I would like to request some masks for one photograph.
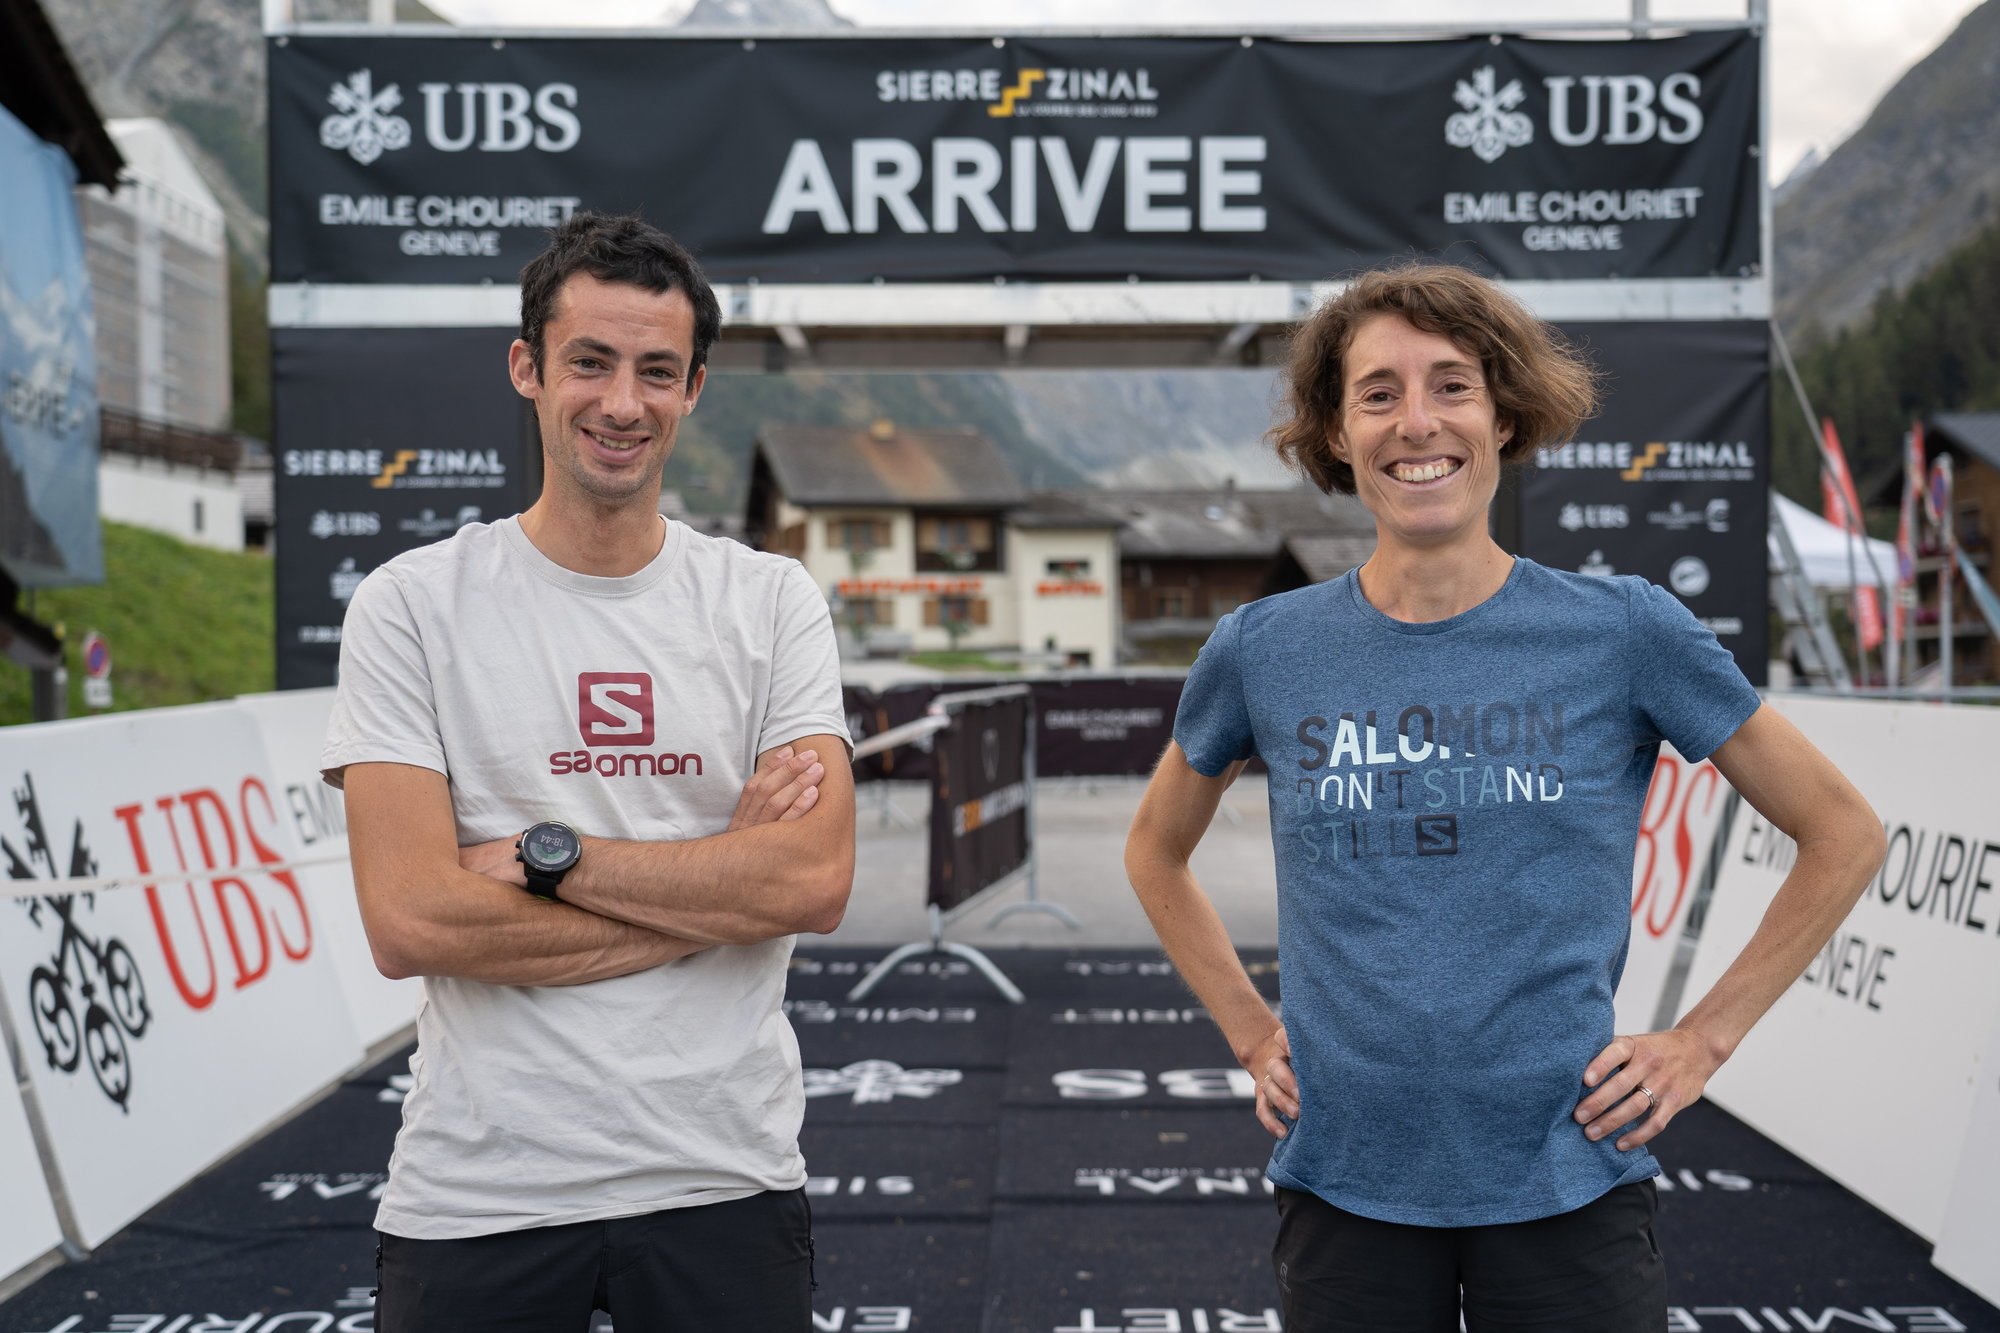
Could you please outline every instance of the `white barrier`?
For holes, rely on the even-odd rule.
[[[1928,1239],[1938,1239],[1971,1120],[1983,1045],[2000,1017],[2000,801],[1994,801],[1994,756],[2000,753],[2000,710],[1778,696],[1771,700],[1854,782],[1885,822],[1891,840],[1886,865],[1827,947],[1743,1043],[1708,1087],[1713,1100]],[[1796,854],[1795,844],[1746,807],[1733,827],[1683,999],[1683,1011],[1705,993],[1748,941]],[[2000,1177],[1987,1176],[1981,1189],[2000,1193]]]
[[[11,1068],[0,1050],[0,1078],[7,1086],[0,1088],[0,1182],[5,1182],[0,1209],[0,1281],[52,1250],[63,1239],[22,1102],[14,1090]]]
[[[236,701],[253,717],[263,738],[277,801],[303,854],[311,861],[337,860],[303,867],[298,876],[323,934],[326,952],[336,973],[357,1035],[368,1048],[402,1033],[413,1024],[423,995],[421,979],[389,980],[377,970],[364,933],[347,858],[346,827],[342,794],[321,780],[319,760],[335,691],[327,689],[243,696]]]
[[[364,1044],[407,1025],[419,982],[387,983],[374,972],[344,866],[309,863],[346,850],[341,805],[318,780],[317,757],[329,696],[313,692],[0,731],[0,860],[16,880],[129,876],[129,885],[93,895],[0,898],[0,981],[84,1245],[92,1245],[348,1070]],[[2000,1300],[2000,969],[1993,962],[2000,915],[2000,816],[1989,771],[2000,748],[2000,711],[1781,696],[1773,700],[1858,784],[1891,829],[1889,862],[1835,939],[1711,1083],[1711,1098],[1925,1236],[1938,1240],[1938,1266],[1990,1298]],[[1665,751],[1644,808],[1634,877],[1632,945],[1618,999],[1620,1031],[1650,1027],[1728,792],[1713,769]],[[1744,946],[1792,860],[1792,845],[1746,806],[1733,825],[1682,1003],[1693,1004]],[[46,1251],[58,1237],[19,1100],[0,1093],[0,1278]],[[215,875],[217,869],[297,860],[301,869]]]
[[[1712,763],[1691,764],[1672,747],[1664,744],[1641,813],[1634,867],[1630,942],[1624,971],[1615,997],[1615,1029],[1622,1034],[1653,1031],[1658,1007],[1730,790]]]
[[[1933,1258],[1937,1267],[1992,1302],[2000,1306],[2000,1023],[1996,1023],[1984,1052],[1973,1109],[1956,1172],[1956,1181]]]
[[[24,1065],[42,1110],[55,1170],[69,1197],[81,1244],[96,1246],[156,1201],[350,1069],[362,1054],[317,920],[293,872],[212,873],[239,865],[267,866],[299,856],[290,823],[280,816],[260,734],[248,711],[225,703],[9,729],[0,736],[0,780],[15,796],[0,813],[12,874],[40,879],[130,874],[134,887],[11,899],[0,904],[0,979],[18,1027]]]

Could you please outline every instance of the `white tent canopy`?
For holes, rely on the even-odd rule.
[[[1810,583],[1817,588],[1840,590],[1858,584],[1865,586],[1876,583],[1876,571],[1893,586],[1899,571],[1894,543],[1877,539],[1852,538],[1848,533],[1774,491],[1774,512],[1783,523]],[[1776,535],[1769,536],[1771,568],[1778,568],[1779,556]],[[1874,562],[1872,569],[1869,558],[1872,551]]]

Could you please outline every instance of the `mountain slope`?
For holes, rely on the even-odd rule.
[[[1776,212],[1774,243],[1778,316],[1789,333],[1804,338],[1816,327],[1827,334],[1854,323],[1884,289],[1903,289],[1994,218],[2000,198],[2000,0],[1985,0],[1936,51],[1909,71],[1882,99],[1864,125],[1784,197]]]

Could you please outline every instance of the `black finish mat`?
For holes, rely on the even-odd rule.
[[[1221,1033],[1203,1009],[1193,1004],[1054,1006],[1031,1000],[1017,1009],[1013,1055],[1008,1064],[1006,1094],[1009,1104],[1087,1107],[1165,1106],[1249,1106],[1255,1098],[1255,1079],[1238,1065]]]
[[[1001,1200],[1101,1205],[1158,1203],[1271,1204],[1272,1193],[1263,1173],[1274,1139],[1244,1110],[1137,1109],[1121,1106],[1091,1111],[1032,1109],[1009,1110],[1001,1123],[999,1165],[992,1192]]]
[[[994,1217],[990,1293],[983,1333],[1045,1333],[1053,1329],[1191,1329],[1205,1324],[1212,1333],[1278,1329],[1276,1290],[1268,1256],[1276,1219],[1275,1207],[1199,1211],[1115,1205],[1079,1213],[1074,1207],[1001,1204]]]
[[[901,1125],[881,1128],[850,1125],[827,1125],[809,1121],[801,1131],[801,1145],[810,1173],[807,1190],[815,1221],[891,1221],[914,1218],[983,1219],[991,1212],[998,1147],[994,1126]]]
[[[879,954],[806,949],[793,962],[787,997],[810,1089],[802,1138],[816,1229],[815,1331],[925,1333],[1270,1333],[1278,1327],[1269,1257],[1276,1212],[1262,1170],[1271,1143],[1250,1112],[1254,1091],[1210,1020],[1156,953],[1100,950],[990,950],[994,961],[1030,998],[1010,1007],[969,962],[944,956],[910,959],[860,1003],[845,998]],[[372,1330],[373,1214],[408,1084],[406,1052],[370,1069],[175,1194],[85,1261],[64,1265],[0,1306],[0,1333]],[[1688,1109],[1654,1147],[1663,1165],[1658,1232],[1670,1269],[1671,1333],[1825,1333],[1829,1330],[2000,1333],[2000,1312],[1931,1267],[1926,1242],[1718,1108]],[[1248,959],[1261,988],[1275,998],[1278,968],[1268,952]]]
[[[1001,1069],[1006,1066],[1013,1007],[999,999],[972,1001],[877,1000],[872,994],[865,1002],[799,997],[785,1000],[785,1011],[798,1038],[803,1064],[838,1066],[868,1058],[891,1058],[904,1065],[945,1064],[957,1068]]]

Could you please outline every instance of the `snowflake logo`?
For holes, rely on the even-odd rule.
[[[906,1069],[891,1061],[877,1059],[858,1062],[839,1069],[807,1069],[803,1071],[804,1093],[809,1098],[850,1095],[855,1106],[892,1102],[896,1097],[931,1098],[939,1089],[961,1083],[962,1071],[945,1069]]]
[[[1486,163],[1494,162],[1510,147],[1523,147],[1533,140],[1533,126],[1527,115],[1514,110],[1526,97],[1518,78],[1496,90],[1496,73],[1491,65],[1476,70],[1470,83],[1461,79],[1456,85],[1453,98],[1464,110],[1449,117],[1446,126],[1446,141],[1453,147],[1469,148]]]
[[[412,135],[407,119],[391,114],[403,101],[397,84],[390,84],[379,93],[373,92],[372,73],[365,69],[351,74],[344,84],[334,84],[328,98],[339,114],[328,116],[320,124],[320,141],[325,147],[346,151],[361,165],[371,164],[385,152],[408,147]]]
[[[1564,529],[1573,532],[1585,525],[1584,515],[1581,506],[1572,503],[1563,505],[1558,521]]]

